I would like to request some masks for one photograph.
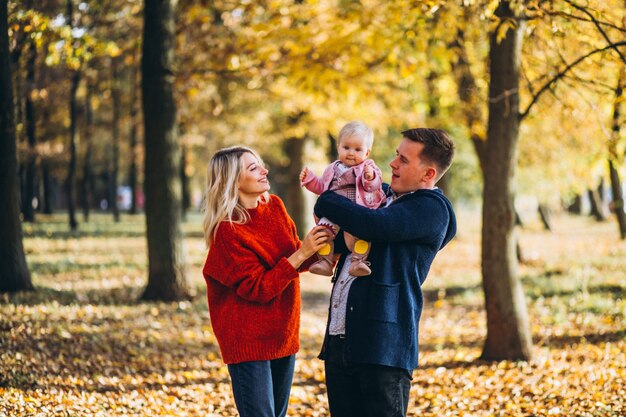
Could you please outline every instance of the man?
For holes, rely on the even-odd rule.
[[[355,416],[406,416],[412,373],[418,362],[418,327],[423,304],[422,285],[437,252],[453,238],[456,232],[456,218],[450,202],[435,185],[451,164],[454,152],[454,143],[443,130],[418,128],[402,132],[403,138],[397,149],[395,158],[391,163],[392,179],[388,189],[386,206],[373,210],[359,206],[334,193],[322,194],[315,206],[316,216],[327,218],[354,236],[372,242],[369,257],[372,273],[368,276],[355,278],[347,273],[351,259],[344,254],[339,261],[333,282],[328,326],[320,358],[324,360],[330,410],[332,417]],[[343,238],[335,240],[338,251],[348,252],[340,247]]]

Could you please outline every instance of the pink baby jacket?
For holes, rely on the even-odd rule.
[[[352,167],[345,173],[341,176],[348,175],[348,172],[352,172],[356,180],[355,186],[356,188],[356,204],[370,208],[378,208],[386,198],[382,188],[382,175],[380,170],[371,159],[366,159],[361,163]],[[310,171],[301,183],[301,185],[310,191],[318,195],[329,189],[334,177],[336,171],[335,167],[343,162],[336,160],[327,167],[319,178]],[[365,166],[371,166],[374,171],[374,178],[369,182],[364,176]]]

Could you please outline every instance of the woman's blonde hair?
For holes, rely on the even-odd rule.
[[[247,223],[250,218],[247,210],[239,203],[238,184],[243,168],[242,158],[245,153],[250,153],[256,157],[263,166],[261,158],[254,150],[241,146],[234,146],[219,150],[213,156],[208,164],[207,183],[203,204],[204,216],[203,226],[206,245],[209,249],[215,237],[219,224],[226,219],[230,223],[242,224]],[[268,201],[267,193],[262,196],[262,201]]]

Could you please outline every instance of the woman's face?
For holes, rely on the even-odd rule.
[[[242,170],[240,175],[238,184],[240,197],[257,197],[268,191],[270,187],[267,177],[268,171],[257,158],[253,154],[246,152],[241,156]]]

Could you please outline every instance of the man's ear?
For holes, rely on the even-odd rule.
[[[426,172],[423,178],[424,181],[430,181],[435,179],[437,175],[437,170],[433,167],[431,167],[426,170]]]

